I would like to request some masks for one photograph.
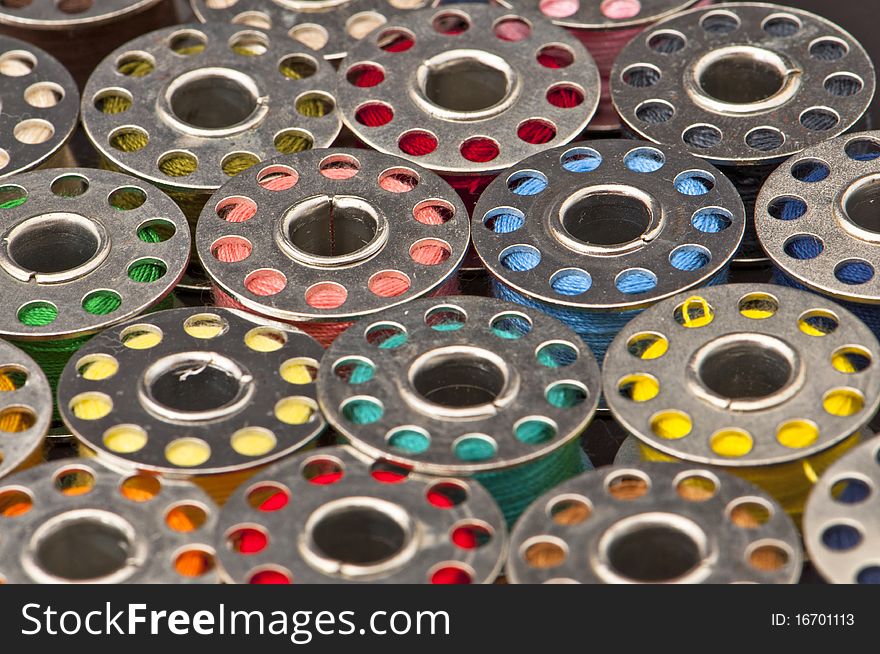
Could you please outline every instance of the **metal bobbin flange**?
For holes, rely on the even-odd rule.
[[[692,10],[666,19],[632,41],[618,57],[611,77],[613,102],[625,123],[640,136],[658,143],[685,143],[692,152],[717,164],[738,165],[776,162],[852,128],[867,110],[875,90],[875,71],[868,55],[854,38],[832,22],[805,11],[771,4],[739,3]]]
[[[745,221],[742,201],[732,184],[716,169],[679,148],[657,148],[629,140],[608,139],[584,142],[552,149],[528,158],[501,174],[481,196],[474,213],[472,230],[475,249],[490,273],[506,285],[530,298],[554,305],[594,311],[617,311],[639,308],[711,280],[729,264],[742,238]]]
[[[0,479],[30,458],[40,447],[49,428],[53,411],[53,398],[45,375],[39,367],[27,354],[10,344],[0,341],[0,405]]]
[[[196,245],[200,259],[213,282],[248,309],[278,319],[297,321],[349,321],[409,301],[435,290],[453,275],[465,254],[469,239],[468,213],[455,191],[434,173],[399,158],[363,150],[315,150],[258,165],[223,186],[204,209],[197,226]]]
[[[189,257],[190,239],[187,223],[176,204],[162,192],[128,176],[105,170],[75,168],[39,170],[10,178],[0,183],[0,290],[10,311],[0,318],[0,336],[25,341],[49,340],[87,335],[139,314],[167,296],[181,277]]]
[[[328,363],[319,370],[318,399],[326,418],[357,448],[374,457],[405,465],[420,473],[458,476],[509,468],[541,458],[574,440],[589,422],[599,401],[599,369],[588,347],[567,327],[538,311],[493,299],[458,296],[415,301],[406,307],[381,313],[369,324],[355,326],[340,336],[326,353]]]
[[[184,25],[159,30],[128,42],[105,58],[90,78],[83,95],[83,124],[92,143],[113,165],[170,191],[206,194],[218,189],[229,177],[281,151],[290,152],[330,145],[341,128],[334,101],[335,75],[331,66],[282,32],[265,32],[236,24]]]
[[[398,14],[352,47],[340,72],[339,105],[346,123],[362,141],[378,151],[406,157],[438,172],[458,175],[496,172],[538,151],[572,140],[582,131],[597,107],[599,96],[599,76],[591,57],[577,39],[532,12],[472,3]]]
[[[755,217],[759,240],[774,264],[798,283],[824,294],[840,299],[880,305],[880,278],[874,273],[880,266],[880,229],[874,204],[880,193],[880,132],[874,131],[842,136],[806,150],[779,167],[768,179],[758,196]]]
[[[239,488],[222,510],[214,539],[225,579],[234,583],[269,584],[310,583],[492,583],[498,575],[506,553],[506,529],[499,509],[487,491],[477,483],[459,479],[428,477],[378,464],[350,447],[333,447],[291,458],[272,466]]]
[[[66,2],[14,2],[4,3],[0,12],[0,24],[29,29],[56,30],[93,26],[115,21],[128,15],[139,13],[160,2],[160,0],[103,0],[99,3],[88,0],[73,0]]]
[[[809,498],[803,520],[805,546],[812,562],[827,581],[838,584],[880,584],[880,532],[878,528],[878,491],[880,482],[880,439],[875,437],[848,453],[829,468],[816,483]]]
[[[173,482],[146,475],[124,477],[92,460],[68,459],[35,467],[0,481],[0,581],[13,583],[218,583],[218,578],[211,538],[219,511],[200,489],[186,482]]]
[[[7,36],[0,35],[0,132],[0,178],[33,169],[45,163],[64,146],[76,127],[79,108],[79,94],[71,75],[53,56],[30,44]]]
[[[852,314],[826,298],[794,289],[772,285],[735,284],[702,289],[692,297],[682,294],[651,307],[625,327],[610,346],[604,367],[604,396],[615,418],[644,444],[668,456],[696,463],[739,469],[795,462],[828,450],[862,429],[880,405],[880,347],[870,330]]]
[[[641,463],[637,466],[616,466],[589,472],[566,482],[540,497],[518,522],[512,534],[506,570],[512,583],[796,583],[801,570],[802,552],[799,535],[791,519],[768,495],[749,483],[725,472],[693,466],[665,463]]]
[[[259,319],[240,311],[216,308],[162,310],[109,329],[89,341],[66,366],[59,385],[59,410],[69,429],[104,461],[117,469],[146,471],[180,477],[225,473],[251,469],[305,447],[322,431],[325,422],[317,410],[314,382],[323,349],[308,336],[287,326]]]

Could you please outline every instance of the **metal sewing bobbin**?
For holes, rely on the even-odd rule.
[[[41,465],[0,480],[0,583],[162,583],[166,584],[219,583],[211,537],[219,511],[200,489],[186,482],[173,482],[144,474],[122,475],[93,461],[68,459]]]
[[[614,61],[626,44],[644,30],[663,18],[693,7],[709,4],[712,0],[605,0],[601,1],[555,0],[529,0],[526,4],[534,7],[555,24],[565,28],[581,41],[591,54],[600,72],[602,83],[602,96],[597,113],[589,125],[590,131],[615,131],[621,128],[620,120],[611,100],[609,80]]]
[[[223,508],[215,532],[215,546],[225,582],[254,584],[327,583],[420,583],[451,584],[492,583],[499,574],[506,552],[507,536],[503,518],[492,497],[478,484],[468,480],[420,475],[374,461],[350,447],[332,447],[286,459],[274,465],[238,489]]]
[[[119,471],[138,471],[170,478],[191,480],[209,493],[220,504],[240,484],[263,465],[309,446],[325,425],[317,409],[314,380],[323,349],[303,332],[235,310],[216,308],[188,308],[156,312],[113,327],[93,338],[66,367],[59,385],[59,409],[68,428],[102,461]]]
[[[582,142],[546,151],[521,161],[500,175],[484,192],[472,216],[473,241],[476,252],[494,279],[497,296],[546,312],[574,329],[589,345],[600,363],[611,340],[639,311],[682,290],[723,281],[744,232],[744,208],[735,188],[718,170],[679,147],[658,147],[619,138]]]
[[[329,423],[355,447],[370,456],[428,475],[469,477],[483,484],[496,499],[510,524],[533,499],[550,487],[583,470],[587,462],[577,438],[592,418],[598,402],[600,382],[599,369],[589,349],[564,325],[539,312],[489,298],[460,296],[419,300],[406,306],[383,312],[342,334],[329,348],[318,378],[318,401]]]
[[[829,465],[858,442],[859,435],[880,404],[880,369],[875,362],[880,352],[876,337],[858,318],[827,299],[791,288],[759,284],[735,284],[703,289],[694,295],[681,294],[657,304],[629,323],[610,346],[604,369],[604,396],[616,420],[640,440],[644,459],[677,460],[726,469],[762,487],[796,518],[801,514],[810,487]]]
[[[823,474],[814,487],[807,503],[803,521],[805,546],[812,562],[827,581],[838,584],[880,584],[880,554],[878,548],[880,537],[877,527],[878,515],[878,489],[880,485],[880,439],[874,437],[837,461]]]
[[[755,215],[758,238],[776,268],[775,280],[779,283],[814,291],[837,301],[864,321],[876,334],[880,334],[880,279],[875,275],[880,263],[880,221],[874,204],[880,196],[880,132],[863,132],[839,137],[807,149],[781,166],[768,178],[758,197]]]
[[[36,0],[4,0],[0,5],[0,34],[20,38],[48,52],[62,62],[81,89],[99,62],[116,47],[144,33],[179,22],[173,0],[62,0],[55,2]]]
[[[0,179],[39,167],[72,165],[72,158],[66,146],[76,127],[79,109],[79,93],[69,72],[51,55],[26,42],[6,36],[0,35],[0,136]]]
[[[444,176],[459,192],[470,210],[494,175],[527,156],[578,137],[595,111],[600,93],[599,74],[588,52],[574,37],[542,18],[539,14],[483,4],[469,3],[398,14],[352,47],[339,71],[339,105],[346,125],[369,147],[387,153],[405,157]]]
[[[111,168],[121,169],[161,188],[177,200],[189,220],[194,223],[209,196],[231,177],[265,159],[331,144],[342,126],[334,103],[335,74],[331,66],[282,32],[265,32],[234,24],[184,25],[157,31],[128,42],[105,59],[92,74],[85,89],[82,107],[83,124],[90,139]],[[196,269],[185,285],[196,288],[208,284]]]
[[[867,111],[875,90],[875,70],[867,53],[852,36],[827,19],[800,10],[771,4],[739,3],[692,10],[662,21],[631,42],[618,57],[611,76],[612,99],[625,124],[640,137],[662,144],[685,144],[692,153],[716,164],[734,181],[744,198],[748,219],[746,237],[736,261],[743,264],[767,263],[754,234],[754,201],[762,183],[781,161],[811,146],[833,138],[854,126]]]
[[[212,282],[216,285],[215,300],[220,305],[236,307],[296,325],[327,346],[338,334],[356,321],[387,308],[411,303],[414,298],[439,291],[454,292],[455,274],[469,243],[469,214],[453,189],[434,173],[399,158],[364,150],[313,150],[261,164],[231,180],[214,195],[199,218],[195,247]]]
[[[49,429],[53,411],[52,393],[45,375],[31,357],[8,343],[0,341],[0,479],[13,472],[42,462],[42,444]]]
[[[603,468],[578,476],[542,495],[522,517],[512,532],[506,570],[512,583],[710,583],[736,583],[789,584],[798,582],[803,558],[799,535],[793,523],[779,505],[760,489],[734,476],[696,464],[642,463],[636,465]]]
[[[127,175],[105,170],[74,168],[39,170],[0,180],[0,290],[7,312],[0,319],[0,336],[24,350],[43,368],[54,391],[65,363],[96,332],[156,307],[166,300],[183,274],[190,253],[190,238],[185,218],[174,202],[159,190]]]

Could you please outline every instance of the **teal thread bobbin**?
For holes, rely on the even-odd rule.
[[[426,475],[476,478],[495,496],[509,524],[542,492],[591,466],[582,452],[578,437],[595,413],[600,385],[598,365],[588,348],[564,325],[537,311],[493,299],[459,296],[419,300],[396,310],[385,311],[343,333],[328,350],[318,377],[318,401],[328,421],[357,449],[370,456]]]

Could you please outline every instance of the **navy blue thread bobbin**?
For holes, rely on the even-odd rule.
[[[492,275],[495,296],[543,311],[568,325],[585,340],[601,362],[609,343],[630,319],[661,298],[691,288],[725,281],[729,262],[740,243],[744,227],[744,209],[735,188],[718,170],[679,148],[660,148],[622,139],[584,142],[553,149],[527,159],[501,174],[481,197],[474,214],[472,231],[476,251]]]

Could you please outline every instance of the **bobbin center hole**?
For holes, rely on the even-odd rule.
[[[32,217],[22,222],[9,233],[7,241],[7,254],[14,264],[22,269],[42,274],[51,274],[69,271],[80,267],[92,260],[98,254],[102,241],[102,233],[94,222],[80,215],[66,212],[59,212]]]
[[[779,53],[760,47],[737,45],[712,50],[699,59],[694,66],[692,83],[697,87],[696,100],[711,110],[721,111],[742,112],[765,110],[781,105],[792,97],[800,85],[800,71]],[[701,95],[707,100],[701,103]]]
[[[410,375],[412,386],[423,399],[434,404],[454,409],[474,407],[494,403],[505,389],[508,379],[507,367],[501,359],[492,353],[478,348],[439,348],[423,355],[411,366]]]
[[[128,566],[135,554],[134,529],[126,520],[112,513],[96,510],[65,513],[54,520],[47,523],[33,537],[32,546],[35,562],[42,571],[57,578],[73,582],[102,579],[119,572]]]
[[[255,84],[249,77],[240,72],[218,68],[191,71],[175,79],[170,86],[167,95],[168,105],[175,118],[184,124],[199,129],[221,130],[239,125],[253,116],[259,105],[259,94]]]
[[[876,238],[880,237],[880,177],[872,176],[858,181],[851,185],[843,195],[842,204],[845,215],[851,223],[860,229],[870,233]]]
[[[695,377],[701,390],[708,391],[699,394],[715,404],[735,410],[745,410],[767,408],[783,401],[797,391],[797,382],[802,376],[800,359],[795,351],[783,340],[764,334],[751,334],[744,333],[726,335],[703,346],[696,354],[688,373]]]
[[[337,509],[318,519],[312,530],[312,537],[319,551],[327,557],[347,564],[360,565],[373,565],[392,558],[402,551],[408,537],[407,526],[387,512],[371,506],[357,506]]]
[[[417,71],[416,76],[419,89],[425,98],[435,106],[448,111],[463,114],[478,113],[500,105],[510,98],[515,85],[514,71],[501,57],[483,51],[462,49],[448,51],[426,60]]]
[[[651,212],[645,202],[634,196],[608,192],[596,192],[580,198],[565,208],[562,213],[562,226],[574,239],[591,245],[606,246],[619,246],[637,239],[647,232],[651,223]]]

